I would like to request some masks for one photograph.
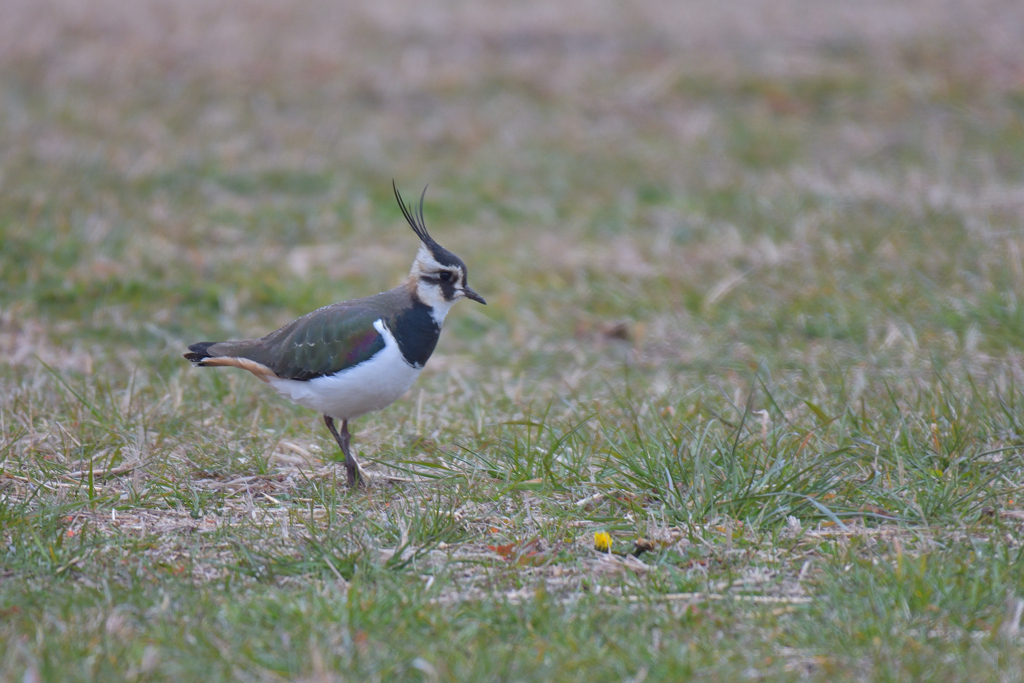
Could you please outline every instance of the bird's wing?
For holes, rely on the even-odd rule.
[[[376,307],[366,305],[361,302],[346,302],[325,307],[309,313],[260,339],[222,342],[210,346],[205,352],[212,356],[226,356],[248,359],[267,367],[278,377],[297,380],[308,380],[338,372],[367,360],[384,348],[384,340],[373,324],[382,317]]]

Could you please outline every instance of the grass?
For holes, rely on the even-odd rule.
[[[99,2],[87,16],[58,0],[13,4],[0,41],[0,648],[1,680],[930,680],[1018,680],[1021,676],[1024,339],[1021,183],[1024,179],[1019,40],[1024,13],[998,0],[967,10],[859,8],[853,23],[835,7],[819,22],[788,0],[752,11],[753,25],[723,9],[656,7],[635,16],[603,3],[461,9],[442,4],[375,6],[143,3],[131,12]],[[355,446],[378,484],[349,493],[332,440],[317,416],[279,400],[247,374],[190,369],[180,355],[191,341],[259,335],[315,307],[393,287],[405,275],[416,246],[389,194],[393,176],[409,196],[429,181],[425,214],[433,235],[469,263],[471,283],[490,305],[459,304],[417,386],[392,407],[354,422]],[[595,550],[594,533],[610,533],[612,553]]]

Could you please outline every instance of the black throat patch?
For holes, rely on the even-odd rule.
[[[420,368],[426,363],[436,346],[440,333],[440,328],[434,320],[430,307],[414,298],[412,307],[394,317],[389,327],[397,342],[402,355],[406,362],[415,367]]]

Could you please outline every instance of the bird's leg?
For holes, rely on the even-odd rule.
[[[355,457],[351,454],[350,445],[351,436],[348,430],[348,420],[342,420],[342,428],[340,434],[335,427],[334,420],[331,416],[324,415],[324,421],[328,428],[331,432],[342,451],[345,456],[344,464],[346,469],[347,481],[350,488],[358,486],[362,481],[361,469]]]
[[[351,438],[348,429],[348,420],[342,420],[341,438],[343,442],[342,448],[345,454],[345,465],[347,478],[347,482],[350,488],[356,488],[363,480],[361,469],[358,462],[351,452],[350,444]]]

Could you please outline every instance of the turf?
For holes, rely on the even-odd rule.
[[[786,0],[739,8],[652,2],[641,11],[598,0],[538,3],[134,2],[14,1],[0,27],[0,680],[1019,680],[1023,675],[1024,288],[1024,10],[1015,3],[822,6]],[[405,276],[417,244],[390,195],[392,178],[411,197],[429,182],[425,213],[433,237],[464,259],[488,307],[459,303],[423,376],[406,398],[353,424],[355,446],[375,483],[350,493],[334,443],[317,415],[283,402],[241,371],[192,369],[181,357],[189,342],[260,335],[318,306],[391,288]],[[611,535],[610,553],[595,547],[598,532]]]

